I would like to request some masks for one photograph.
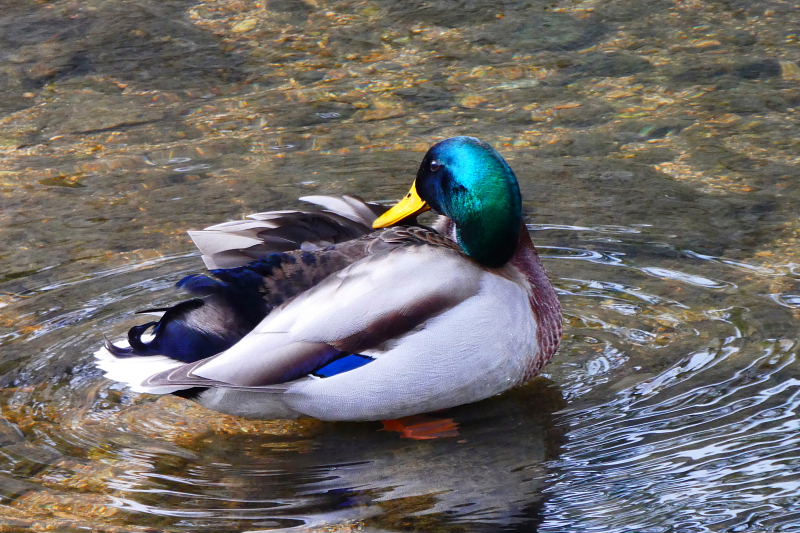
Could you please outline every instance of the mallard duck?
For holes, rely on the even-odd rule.
[[[523,222],[521,197],[516,176],[504,158],[489,145],[473,137],[455,137],[437,143],[426,153],[408,194],[390,209],[352,197],[313,196],[302,199],[323,208],[316,211],[278,211],[251,215],[250,220],[225,223],[190,233],[212,275],[190,275],[176,284],[194,297],[167,309],[146,310],[161,313],[161,319],[130,328],[127,343],[107,344],[96,355],[108,377],[128,384],[134,391],[187,396],[214,410],[252,418],[311,417],[326,420],[385,420],[452,407],[496,395],[535,376],[554,354],[561,338],[561,308]],[[431,208],[440,215],[431,228],[416,223],[416,216]]]

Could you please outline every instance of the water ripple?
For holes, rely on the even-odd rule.
[[[453,411],[460,438],[429,442],[405,441],[375,425],[247,421],[210,413],[189,402],[167,396],[156,401],[101,379],[89,356],[100,340],[99,332],[122,333],[129,325],[124,313],[174,299],[173,282],[197,267],[197,254],[181,254],[41,283],[34,273],[13,301],[21,316],[37,317],[37,329],[14,329],[15,343],[43,356],[16,361],[3,376],[8,385],[0,399],[7,426],[0,426],[0,487],[9,498],[56,489],[64,497],[91,495],[98,515],[87,522],[104,529],[104,516],[113,514],[124,523],[156,524],[170,532],[241,528],[321,528],[359,520],[386,530],[396,529],[395,508],[404,509],[402,519],[417,529],[467,527],[472,531],[524,530],[557,531],[746,531],[754,526],[792,531],[800,464],[797,410],[800,406],[800,382],[795,375],[797,339],[755,335],[752,304],[741,301],[744,275],[773,280],[775,273],[649,241],[648,228],[538,226],[538,232],[614,234],[616,241],[540,246],[561,298],[567,322],[563,348],[546,375],[560,386],[538,385]],[[760,298],[774,312],[794,309],[790,294]],[[566,397],[571,406],[554,416]]]
[[[773,509],[794,503],[799,486],[800,462],[797,410],[800,406],[800,380],[783,376],[796,362],[797,342],[775,339],[761,348],[762,353],[723,380],[714,377],[722,372],[718,362],[737,359],[744,347],[730,351],[718,351],[715,358],[695,353],[650,381],[621,392],[617,400],[576,412],[565,412],[564,416],[579,421],[570,434],[570,442],[555,465],[558,472],[549,488],[548,517],[540,531],[558,531],[567,523],[573,524],[572,531],[619,531],[635,525],[641,531],[656,531],[668,522],[671,531],[743,531],[753,523],[753,504]],[[688,373],[686,380],[676,381],[679,375]],[[792,523],[787,515],[786,527]]]
[[[712,289],[732,288],[736,286],[731,283],[710,279],[699,275],[658,267],[642,267],[639,270],[655,277],[672,280],[700,287]]]

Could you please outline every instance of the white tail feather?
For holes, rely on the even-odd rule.
[[[133,391],[154,394],[168,394],[188,387],[174,386],[148,387],[141,385],[148,377],[168,369],[178,367],[184,363],[161,355],[147,356],[137,356],[121,358],[115,356],[104,347],[102,347],[94,353],[96,364],[104,373],[108,379],[126,384]],[[117,345],[125,345],[125,341],[119,341]]]

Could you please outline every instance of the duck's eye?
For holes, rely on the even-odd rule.
[[[432,172],[436,172],[443,166],[440,162],[436,160],[432,160],[430,163],[430,171]]]

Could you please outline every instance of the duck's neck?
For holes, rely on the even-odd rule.
[[[509,262],[517,248],[522,220],[519,202],[517,193],[516,197],[509,194],[499,200],[490,200],[501,195],[488,195],[482,198],[474,194],[464,195],[448,209],[447,215],[455,221],[455,234],[456,240],[468,256],[487,267],[499,267]]]
[[[473,224],[462,222],[457,224],[449,217],[441,215],[433,225],[434,229],[459,244],[467,255],[485,266],[492,267],[501,267],[514,257],[520,242],[521,234],[528,231],[520,221],[513,224],[517,231],[510,231],[507,223],[504,227],[492,227],[478,220]]]
[[[483,265],[490,267],[500,267],[511,259],[517,248],[520,231],[519,222],[508,216],[501,219],[495,219],[477,218],[463,221],[457,225],[456,233],[458,241],[468,256],[474,259]]]
[[[526,380],[535,375],[551,360],[560,343],[562,332],[562,315],[560,303],[556,293],[548,277],[535,248],[526,227],[522,225],[519,234],[517,246],[510,264],[524,274],[530,286],[529,301],[538,325],[537,334],[538,353],[525,373]]]

